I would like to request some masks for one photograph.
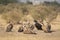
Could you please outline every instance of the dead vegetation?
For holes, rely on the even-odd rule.
[[[15,21],[16,22],[20,21],[22,17],[25,17],[23,16],[27,14],[32,15],[32,17],[36,20],[40,19],[40,17],[43,21],[44,19],[50,22],[57,17],[58,13],[59,10],[57,9],[60,9],[59,7],[55,6],[49,6],[48,4],[48,6],[41,4],[43,5],[37,5],[35,6],[26,4],[20,5],[22,4],[17,4],[13,3],[12,5],[11,3],[7,5],[1,5],[0,8],[0,12],[1,10],[0,14],[2,15],[2,18],[8,21],[10,21],[10,20],[14,22]]]
[[[12,30],[13,32],[8,32],[8,33],[4,32],[4,31],[7,31],[5,30],[5,24],[4,27],[2,27],[2,26],[0,27],[0,31],[2,31],[0,32],[0,39],[3,40],[3,38],[7,40],[14,40],[15,39],[15,40],[22,39],[22,40],[25,40],[26,39],[26,40],[33,40],[34,39],[34,40],[40,40],[41,39],[41,40],[47,40],[48,39],[48,40],[60,40],[60,23],[59,22],[60,22],[59,20],[60,20],[59,18],[60,18],[60,15],[59,16],[58,18],[57,21],[56,20],[54,21],[54,19],[56,19],[57,16],[58,14],[58,12],[60,14],[59,10],[60,10],[60,7],[59,6],[43,5],[43,4],[42,5],[35,5],[34,7],[33,5],[28,5],[28,4],[15,4],[14,2],[13,4],[8,4],[8,5],[0,5],[0,16],[2,17],[0,18],[0,23],[5,21],[1,21],[2,19],[5,20],[8,23],[9,21],[13,22],[14,24],[17,24],[18,23],[19,25],[14,25],[13,30]],[[50,28],[50,27],[47,27],[48,25],[46,25],[46,27],[42,28],[45,30],[41,31],[38,30],[37,32],[38,32],[37,35],[32,35],[32,34],[28,35],[23,34],[24,32],[27,33],[27,32],[30,32],[30,33],[35,33],[36,30],[35,31],[32,31],[31,29],[28,29],[28,31],[27,31],[24,29],[25,31],[23,32],[22,34],[21,33],[17,33],[23,31],[23,28],[21,26],[24,21],[29,20],[31,24],[32,23],[32,25],[34,20],[36,20],[38,22],[36,23],[37,25],[36,26],[38,25],[38,29],[39,27],[41,28],[40,26],[42,26],[42,25],[40,25],[40,22],[42,23],[43,21],[46,20],[46,22],[48,22],[48,23],[52,24],[51,22],[53,22],[53,21],[56,22],[57,24],[53,23],[53,25],[51,25],[52,27]],[[53,32],[53,33],[43,33],[43,31],[45,31],[45,32],[50,32],[50,30],[52,28],[52,30],[56,30],[59,29],[59,31]],[[11,29],[9,28],[9,29],[7,28],[7,25],[6,27],[8,30]],[[59,23],[59,25],[57,26],[56,25]],[[17,32],[15,32],[16,30]],[[43,39],[44,37],[45,39]],[[58,23],[57,23],[58,20]],[[29,26],[29,25],[26,25]],[[44,24],[46,24],[44,23]],[[1,29],[1,28],[3,28]],[[37,24],[38,23],[38,24]],[[39,25],[40,25],[40,26]],[[45,26],[45,25],[44,25]],[[25,27],[26,28],[26,27]],[[46,29],[47,28],[47,29]],[[3,31],[4,30],[4,31]],[[11,30],[10,30],[11,31]],[[19,35],[19,36],[18,35]]]

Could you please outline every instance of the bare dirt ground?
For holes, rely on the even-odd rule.
[[[38,31],[36,35],[34,34],[25,34],[17,32],[7,32],[9,33],[5,32],[0,32],[0,40],[60,40],[60,30],[57,30],[57,31],[50,33],[45,33],[42,31]]]
[[[5,32],[5,28],[7,27],[2,27],[1,25],[0,30],[0,40],[60,40],[60,21],[59,17],[60,19],[60,15],[58,15],[57,19],[52,22],[52,28],[53,32],[51,33],[44,33],[43,31],[39,30],[37,30],[37,34],[24,34],[20,32],[15,31],[11,32]],[[0,23],[4,20],[1,21],[0,19]]]

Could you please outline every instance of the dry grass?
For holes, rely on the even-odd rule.
[[[55,6],[51,6],[41,5],[36,5],[36,6],[25,4],[17,4],[13,3],[15,4],[2,5],[0,5],[1,6],[3,7],[0,7],[0,12],[1,10],[0,14],[2,14],[3,19],[8,20],[6,21],[12,20],[13,21],[17,21],[21,20],[21,19],[24,15],[28,14],[32,15],[32,17],[36,20],[38,20],[40,17],[42,20],[46,19],[46,20],[50,22],[57,17],[59,7]],[[52,16],[52,17],[51,18],[51,16]],[[17,19],[16,20],[16,18],[17,18]],[[50,20],[48,20],[48,19],[49,19]]]
[[[8,5],[0,5],[0,10],[1,12],[0,12],[0,23],[5,24],[5,25],[3,25],[3,27],[0,25],[0,40],[60,40],[60,15],[57,16],[57,13],[59,13],[60,14],[60,12],[57,12],[59,8],[58,7],[57,8],[55,6],[37,5],[37,6],[33,6],[34,5],[8,4]],[[38,20],[39,18],[45,19],[46,17],[47,19],[52,20],[52,19],[55,19],[55,20],[52,21],[51,25],[52,24],[52,30],[54,30],[54,32],[51,33],[45,33],[43,31],[40,31],[40,30],[39,31],[37,30],[37,35],[34,35],[34,34],[23,34],[23,33],[20,33],[14,30],[17,30],[18,27],[16,26],[14,27],[13,32],[5,32],[5,28],[7,28],[5,27],[6,24],[5,23],[6,23],[6,21],[12,20],[12,21],[16,22],[20,20],[24,17],[25,17],[25,14],[26,12],[30,14],[35,19]],[[23,12],[23,10],[26,10]],[[27,8],[25,9],[25,8]],[[5,21],[5,20],[7,20]],[[27,9],[27,10],[26,9]],[[48,17],[48,18],[47,18]],[[51,17],[52,17],[52,18]],[[57,17],[57,18],[56,18]],[[51,19],[50,18],[51,18]],[[56,19],[55,18],[56,18]]]

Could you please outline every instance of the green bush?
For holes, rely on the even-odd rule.
[[[5,5],[9,3],[13,3],[18,1],[16,0],[0,0],[0,4],[5,4]]]

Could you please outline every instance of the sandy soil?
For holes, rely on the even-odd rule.
[[[0,40],[60,40],[60,30],[56,30],[58,31],[55,31],[51,33],[45,33],[42,31],[38,31],[37,34],[25,34],[17,32],[1,32],[0,30]]]
[[[59,20],[60,16],[60,15],[59,15],[56,20],[55,19],[52,23],[52,28],[53,32],[51,33],[44,33],[43,31],[39,30],[37,30],[37,34],[24,34],[20,32],[15,31],[11,32],[5,32],[5,28],[7,27],[2,27],[1,25],[0,30],[0,40],[60,40],[60,18]],[[0,22],[1,24],[1,19]]]

